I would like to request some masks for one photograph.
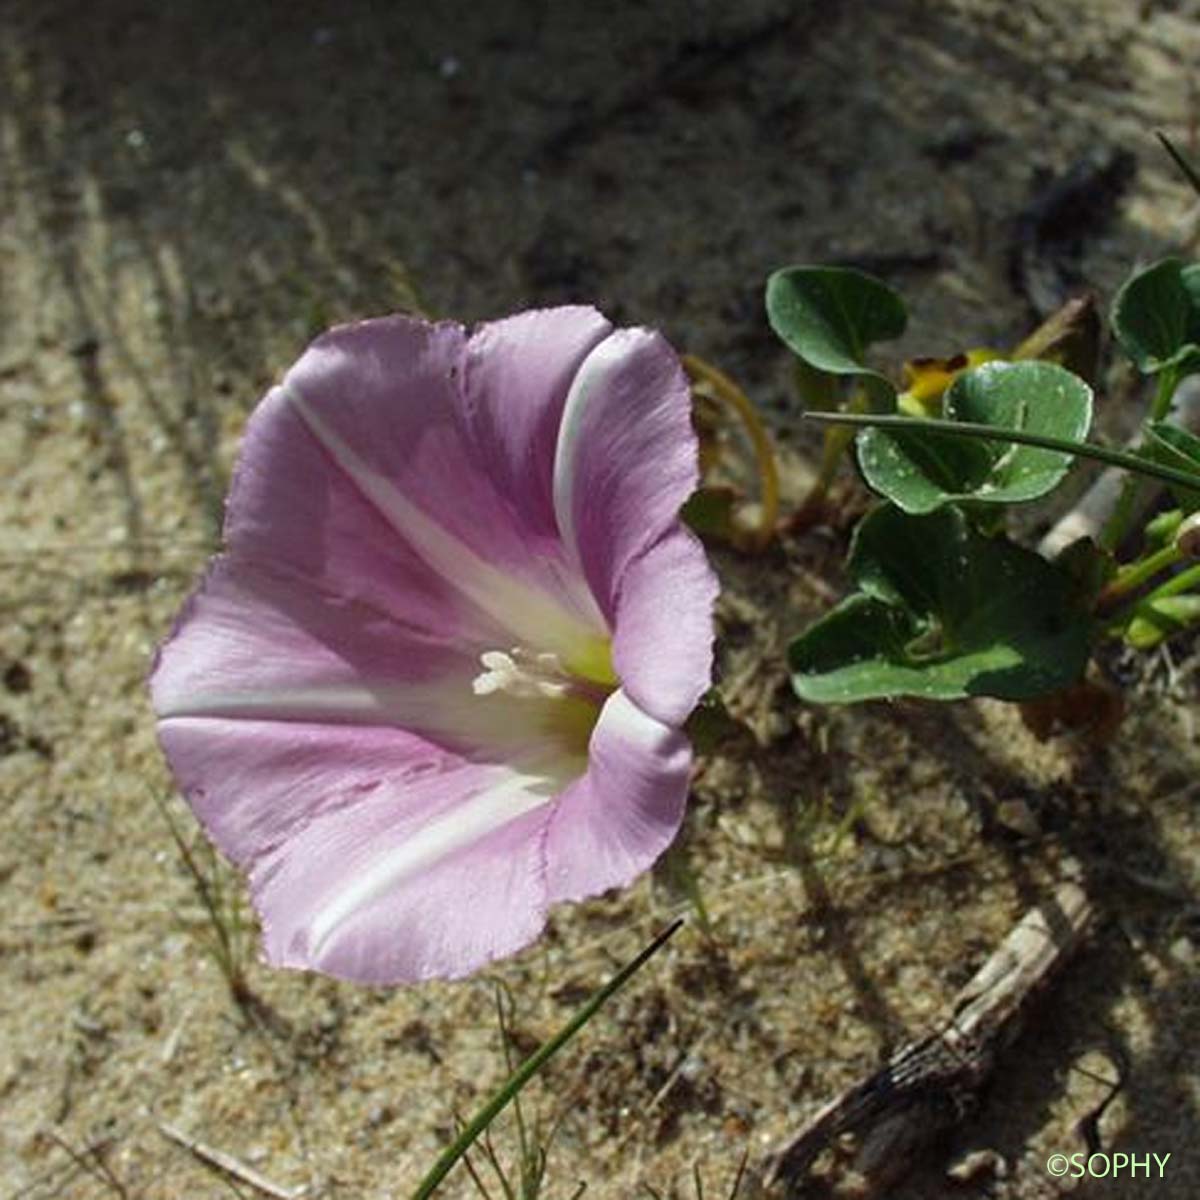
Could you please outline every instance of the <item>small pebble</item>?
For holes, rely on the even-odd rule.
[[[999,802],[996,807],[996,817],[998,822],[1007,829],[1025,838],[1035,838],[1040,836],[1042,831],[1039,821],[1027,802],[1020,799],[1012,799]]]
[[[1180,966],[1187,968],[1194,967],[1197,963],[1197,951],[1194,942],[1185,935],[1177,938],[1171,943],[1168,953],[1171,960]]]
[[[994,1150],[985,1148],[971,1151],[963,1155],[947,1168],[946,1175],[948,1179],[960,1184],[966,1184],[979,1181],[985,1177],[1003,1179],[1007,1177],[1008,1167],[1004,1158]]]

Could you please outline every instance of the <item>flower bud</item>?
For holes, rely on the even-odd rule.
[[[1186,518],[1180,526],[1175,539],[1177,548],[1186,557],[1192,559],[1200,559],[1200,512],[1195,512]]]

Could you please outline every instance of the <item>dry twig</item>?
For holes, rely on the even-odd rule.
[[[276,1200],[298,1200],[307,1193],[304,1187],[289,1189],[270,1180],[254,1169],[231,1155],[201,1143],[170,1124],[161,1121],[156,1124],[160,1132],[169,1140],[184,1148],[203,1163],[218,1170]]]
[[[129,1193],[110,1167],[105,1156],[115,1142],[114,1137],[108,1136],[95,1139],[80,1149],[74,1147],[55,1129],[46,1129],[45,1136],[69,1156],[76,1168],[95,1178],[123,1200],[128,1200]]]
[[[768,1159],[762,1174],[767,1185],[781,1185],[795,1196],[817,1155],[846,1133],[856,1135],[859,1142],[852,1169],[861,1182],[856,1192],[864,1197],[878,1194],[911,1170],[924,1148],[958,1124],[971,1110],[1001,1051],[1015,1040],[1030,1002],[1077,946],[1093,913],[1090,902],[1079,884],[1065,883],[1058,889],[1051,903],[1031,909],[958,995],[943,1029],[901,1048],[886,1065],[830,1102]]]

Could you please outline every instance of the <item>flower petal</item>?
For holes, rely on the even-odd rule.
[[[523,509],[520,495],[506,495],[503,488],[517,482],[511,478],[494,479],[488,470],[504,463],[482,456],[472,437],[461,377],[467,354],[463,331],[456,325],[431,325],[402,318],[385,318],[336,329],[314,342],[285,378],[281,389],[321,448],[408,546],[489,621],[509,630],[509,640],[561,652],[604,629],[601,616],[559,540],[516,518]],[[533,372],[533,384],[549,386],[544,372]]]
[[[509,507],[511,519],[535,535],[555,542],[560,541],[553,503],[553,466],[563,409],[572,380],[588,353],[611,332],[612,324],[592,307],[567,306],[526,312],[478,327],[469,339],[465,381],[465,424],[475,459],[493,482]]]
[[[695,488],[698,476],[697,440],[691,425],[690,390],[676,355],[660,335],[643,329],[619,329],[589,353],[575,377],[565,406],[554,468],[554,504],[561,533],[578,560],[610,626],[614,623],[617,589],[626,566],[676,524],[680,507]]]
[[[399,623],[361,601],[341,599],[234,557],[217,558],[159,653],[150,682],[153,703],[160,720],[191,717],[403,728],[450,750],[491,761],[537,761],[564,781],[582,772],[581,754],[563,734],[574,715],[564,700],[525,700],[516,714],[504,696],[477,697],[472,685],[480,670],[479,660],[451,638],[434,638]]]
[[[422,684],[436,685],[455,673],[469,677],[471,662],[452,640],[438,639],[401,624],[361,600],[330,596],[304,582],[228,556],[216,559],[157,656],[150,683],[153,703],[159,718],[188,716],[261,717],[371,724],[400,724],[421,713]]]
[[[400,730],[175,717],[162,722],[161,736],[187,798],[219,846],[248,871],[257,908],[263,919],[265,956],[275,965],[314,969],[368,984],[462,976],[531,942],[543,926],[546,906],[542,844],[558,782],[507,767],[467,762]]]
[[[622,691],[609,697],[592,734],[587,774],[567,788],[558,801],[547,834],[545,850],[550,903],[581,899],[628,883],[651,866],[673,840],[681,824],[688,790],[692,753],[686,736],[641,711]]]
[[[228,503],[224,535],[230,558],[282,578],[292,578],[296,594],[316,590],[391,616],[398,623],[441,637],[468,641],[496,636],[496,624],[483,614],[408,543],[312,435],[284,390],[276,387],[266,397],[248,422]]]
[[[617,597],[613,660],[624,691],[643,711],[668,725],[680,727],[710,685],[713,654],[713,609],[720,585],[696,536],[680,525],[627,565]]]

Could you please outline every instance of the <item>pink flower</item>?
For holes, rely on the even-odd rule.
[[[593,309],[571,307],[524,313],[475,330],[393,316],[335,329],[316,340],[251,417],[228,504],[225,545],[160,651],[150,683],[162,745],[185,796],[217,844],[249,874],[269,962],[375,983],[462,976],[529,943],[542,930],[549,906],[629,883],[669,845],[682,820],[692,753],[680,727],[709,683],[715,577],[677,514],[698,475],[688,388],[675,356],[659,335],[640,329],[615,329]]]

